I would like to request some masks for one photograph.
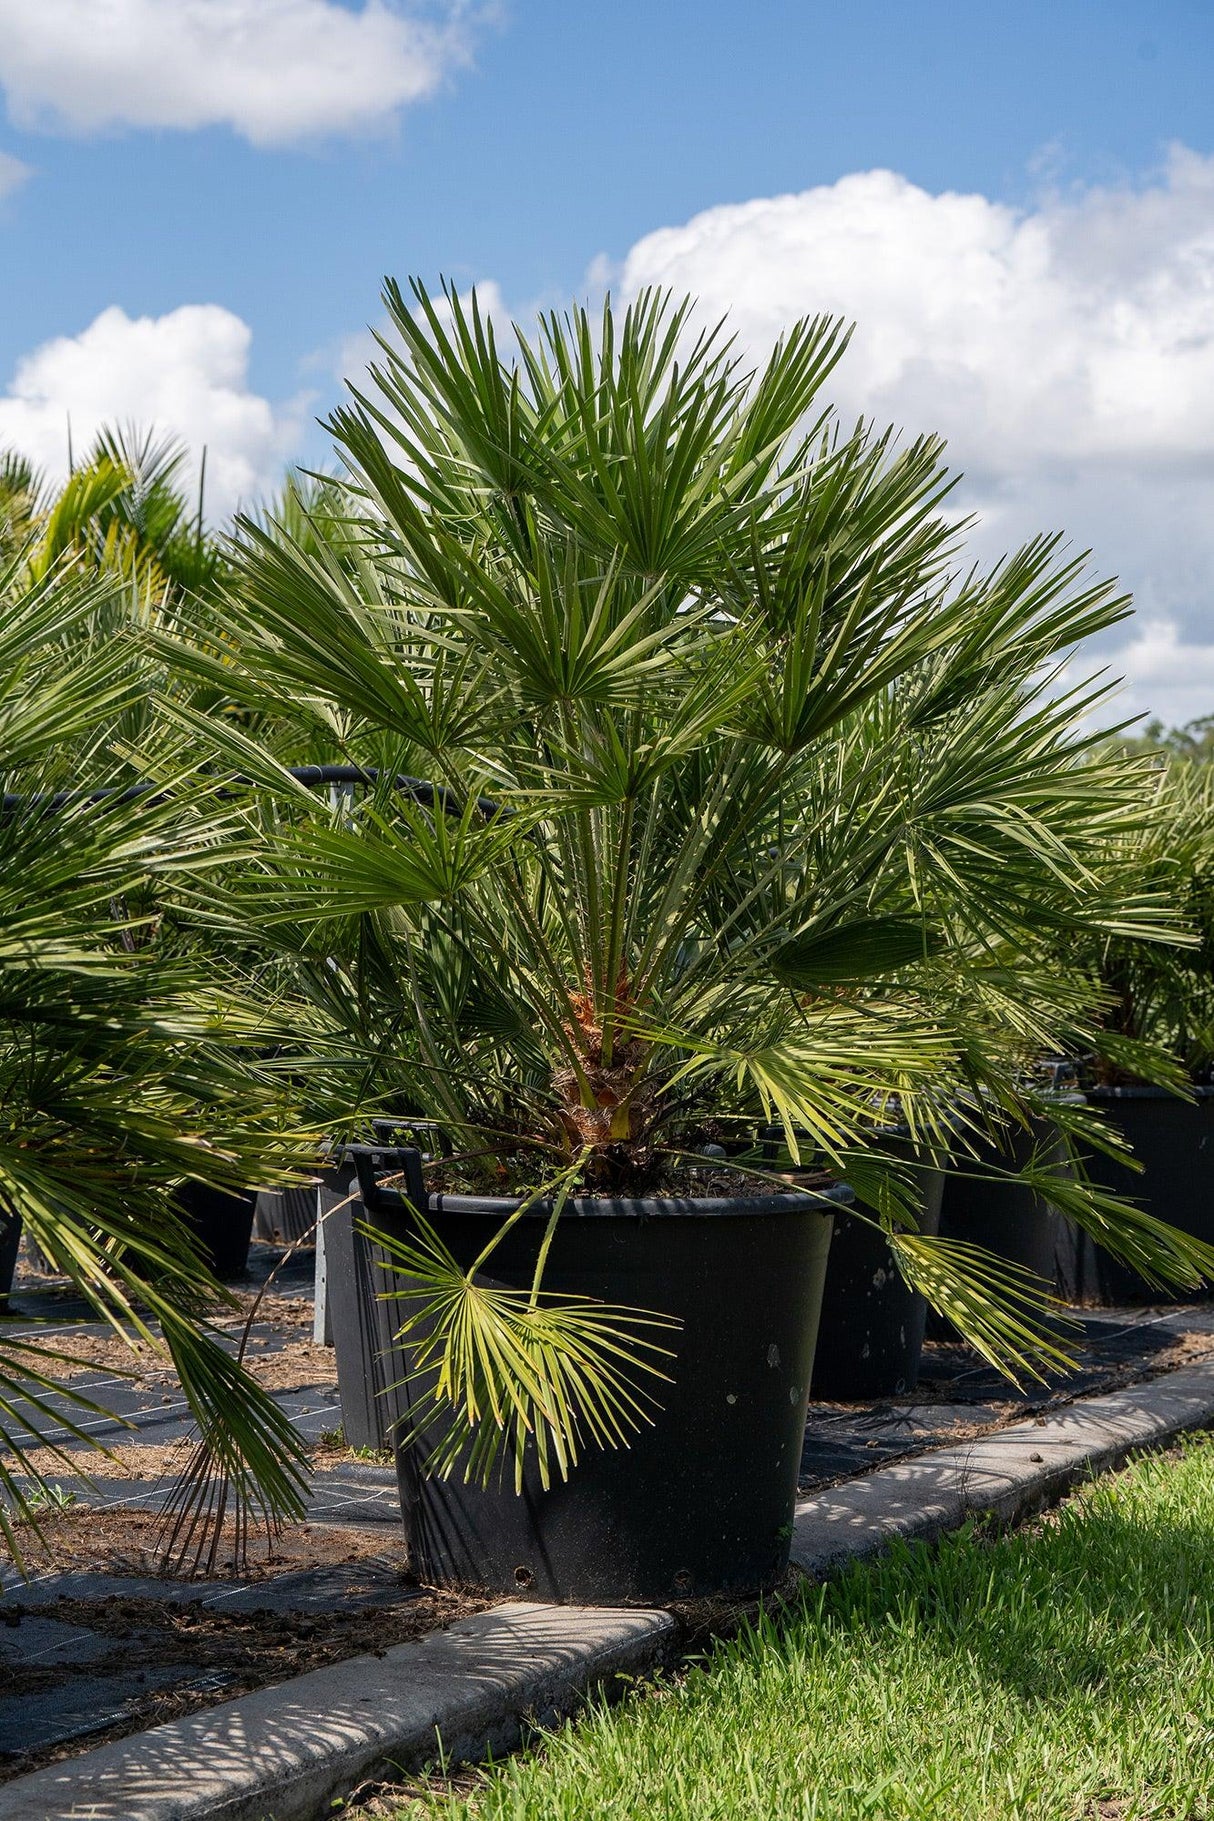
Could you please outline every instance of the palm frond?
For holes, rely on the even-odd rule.
[[[601,1447],[628,1446],[628,1436],[651,1419],[658,1400],[641,1380],[669,1378],[661,1363],[675,1354],[651,1336],[680,1326],[670,1316],[536,1290],[511,1289],[479,1281],[475,1271],[463,1270],[425,1217],[415,1214],[417,1238],[408,1240],[365,1229],[389,1254],[403,1283],[387,1295],[412,1305],[398,1332],[412,1356],[410,1431],[398,1439],[423,1445],[428,1471],[445,1478],[459,1465],[466,1476],[486,1484],[502,1453],[513,1462],[516,1489],[521,1487],[524,1461],[533,1448],[542,1484],[548,1486],[553,1470],[566,1479],[586,1442]]]
[[[1042,1380],[1050,1372],[1073,1370],[1082,1329],[1053,1298],[1050,1287],[1031,1273],[971,1242],[894,1230],[887,1235],[898,1266],[905,1280],[945,1316],[983,1359],[1019,1385],[1026,1379]]]

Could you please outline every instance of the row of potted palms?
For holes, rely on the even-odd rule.
[[[1110,968],[1156,954],[1184,978],[1199,950],[1173,863],[1141,864],[1166,822],[1157,767],[1101,730],[1105,688],[1066,680],[1076,646],[1125,614],[1127,602],[1045,538],[986,571],[968,566],[939,444],[842,426],[822,398],[846,337],[825,318],[796,325],[756,371],[688,305],[647,293],[625,311],[548,317],[504,351],[475,302],[389,288],[381,359],[332,423],[341,476],[292,486],[277,510],[243,524],[202,585],[161,586],[129,606],[122,651],[148,719],[106,750],[141,779],[138,815],[160,816],[176,847],[149,860],[96,945],[153,966],[179,965],[210,1012],[208,1100],[258,1137],[262,1170],[304,1132],[355,1142],[387,1118],[394,1141],[351,1146],[395,1305],[401,1490],[411,1557],[422,1574],[563,1598],[656,1600],[770,1585],[783,1569],[834,1222],[1011,1374],[1040,1372],[1068,1350],[1041,1283],[1010,1259],[934,1226],[929,1190],[946,1162],[956,1179],[1027,1185],[1124,1266],[1190,1288],[1214,1266],[1209,1245],[1112,1194],[1086,1157],[1121,1152],[1118,1133],[1041,1069],[1041,1058],[1101,1056],[1139,1081],[1180,1085],[1172,1029],[1118,1029]],[[208,1125],[207,1170],[231,1183],[239,1150]],[[319,793],[299,768],[337,762],[349,788]],[[265,1466],[242,1434],[230,1452],[250,1490]],[[828,1320],[850,1303],[840,1244]],[[54,585],[77,587],[90,559],[67,555]],[[179,1242],[181,1225],[161,1194],[156,1216]],[[99,1232],[84,1191],[76,1215]]]

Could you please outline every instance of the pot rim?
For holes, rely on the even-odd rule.
[[[1214,1097],[1214,1085],[1190,1084],[1186,1093],[1179,1093],[1170,1089],[1151,1084],[1120,1086],[1095,1086],[1084,1091],[1086,1100],[1101,1102],[1108,1100],[1164,1100],[1186,1104]]]
[[[633,1220],[687,1218],[756,1217],[808,1213],[824,1216],[853,1204],[856,1196],[850,1185],[841,1181],[815,1190],[753,1197],[702,1197],[571,1198],[562,1209],[561,1218],[611,1218]],[[438,1191],[428,1196],[430,1214],[501,1220],[516,1212],[522,1198],[454,1194]],[[535,1203],[521,1218],[548,1220],[554,1204],[549,1200]]]

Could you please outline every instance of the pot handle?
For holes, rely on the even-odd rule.
[[[363,1203],[369,1213],[423,1212],[427,1205],[427,1195],[424,1183],[421,1150],[414,1146],[383,1147],[379,1146],[351,1145],[345,1148],[345,1156],[354,1162]],[[404,1175],[402,1186],[385,1187],[380,1185],[379,1176],[385,1173]]]

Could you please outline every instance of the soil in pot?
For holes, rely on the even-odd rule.
[[[928,1311],[925,1299],[904,1281],[883,1232],[854,1213],[842,1208],[836,1214],[828,1258],[811,1387],[811,1398],[838,1401],[898,1396],[916,1387]],[[934,1235],[939,1229],[944,1170],[930,1163],[920,1162],[921,1205],[918,1217],[921,1232]],[[881,1147],[913,1164],[917,1161],[909,1134],[899,1131],[881,1135]]]
[[[564,1602],[649,1605],[719,1594],[753,1593],[775,1587],[787,1565],[812,1361],[833,1207],[851,1201],[851,1191],[839,1185],[816,1199],[786,1193],[743,1199],[573,1202],[558,1222],[544,1278],[546,1290],[672,1315],[683,1325],[665,1338],[675,1350],[670,1382],[648,1381],[661,1406],[623,1449],[586,1448],[569,1478],[544,1488],[531,1457],[516,1495],[513,1462],[505,1459],[489,1487],[464,1484],[459,1465],[447,1480],[426,1477],[424,1463],[441,1432],[434,1422],[417,1443],[397,1445],[398,1469],[411,1568],[433,1585],[463,1584]],[[430,1196],[430,1221],[460,1263],[472,1263],[514,1202],[440,1194]],[[528,1290],[548,1212],[540,1205],[516,1224],[494,1253],[486,1283]],[[406,1403],[410,1397],[407,1349],[397,1349]]]
[[[1084,1095],[1089,1105],[1118,1129],[1144,1167],[1140,1173],[1100,1153],[1087,1154],[1085,1164],[1092,1181],[1133,1202],[1155,1216],[1209,1243],[1214,1243],[1214,1087],[1195,1087],[1193,1102],[1150,1085],[1091,1089]],[[1186,1302],[1210,1291],[1155,1288],[1135,1271],[1116,1260],[1085,1233],[1064,1231],[1059,1238],[1058,1272],[1066,1299],[1089,1306]]]

